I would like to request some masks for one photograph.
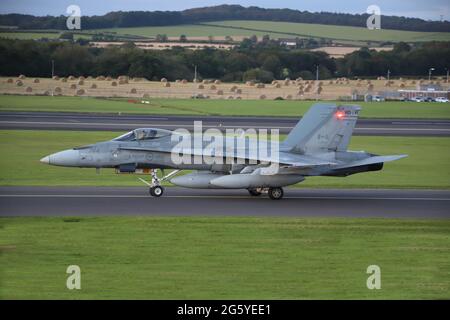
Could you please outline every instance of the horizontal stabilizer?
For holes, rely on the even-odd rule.
[[[368,165],[372,164],[388,162],[397,160],[403,158],[407,157],[409,155],[389,155],[385,156],[375,156],[371,157],[361,160],[359,160],[341,165],[332,168],[335,169],[348,168],[352,167]]]

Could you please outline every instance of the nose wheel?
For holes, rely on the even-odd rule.
[[[150,187],[149,190],[150,195],[154,197],[158,197],[162,196],[164,192],[164,188],[161,186],[152,186],[154,187]]]

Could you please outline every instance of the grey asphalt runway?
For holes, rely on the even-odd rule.
[[[0,112],[0,129],[33,129],[56,130],[91,130],[128,131],[140,127],[154,127],[172,130],[178,128],[192,129],[194,121],[202,121],[204,129],[215,127],[224,129],[231,128],[269,128],[278,128],[281,133],[288,133],[299,119],[292,117],[230,117],[208,116],[161,116],[157,115],[103,114],[44,112]],[[425,120],[419,119],[415,120],[401,119],[359,119],[354,132],[355,135],[399,136],[450,136],[450,120]]]
[[[285,198],[279,201],[270,200],[266,195],[255,197],[249,196],[246,190],[201,190],[177,188],[166,188],[164,195],[160,198],[149,197],[147,187],[0,187],[0,216],[93,216],[116,215],[173,216],[255,216],[327,217],[355,217],[390,218],[418,218],[422,219],[435,218],[450,219],[450,191],[416,190],[380,190],[322,189],[313,190],[285,188]]]

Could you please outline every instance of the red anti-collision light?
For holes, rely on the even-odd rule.
[[[345,115],[346,114],[342,111],[337,111],[336,114],[335,113],[337,119],[343,119],[343,118]]]

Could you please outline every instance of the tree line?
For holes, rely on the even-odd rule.
[[[5,76],[15,76],[22,74],[33,77],[51,77],[51,61],[54,60],[55,74],[62,76],[91,76],[108,75],[112,76],[127,75],[134,77],[144,77],[150,80],[159,80],[164,77],[172,81],[178,79],[193,79],[195,65],[200,78],[217,79],[224,81],[243,81],[252,80],[269,82],[275,79],[294,78],[315,79],[317,69],[320,79],[339,77],[371,77],[384,76],[389,69],[392,76],[425,76],[431,66],[436,69],[435,74],[445,74],[444,69],[450,67],[450,42],[431,42],[412,48],[406,43],[396,44],[393,51],[379,52],[363,48],[340,59],[335,59],[323,52],[314,52],[298,49],[293,50],[281,47],[274,41],[256,42],[246,39],[238,46],[231,50],[221,50],[210,48],[199,50],[192,50],[176,47],[170,50],[145,50],[138,48],[131,42],[119,47],[97,48],[66,41],[58,42],[54,41],[44,42],[2,39],[0,43],[0,75]]]
[[[224,20],[257,20],[320,24],[365,27],[368,14],[352,14],[325,12],[318,12],[314,13],[290,9],[268,9],[256,7],[245,7],[238,5],[222,5],[199,8],[195,8],[179,11],[133,11],[125,12],[121,11],[111,12],[101,16],[82,16],[82,29],[91,29],[125,27],[159,26],[187,24]],[[37,16],[18,14],[2,14],[0,18],[0,26],[16,26],[22,29],[66,29],[66,16]],[[387,29],[432,32],[450,32],[450,21],[427,21],[422,19],[392,16],[382,16],[382,28]]]

